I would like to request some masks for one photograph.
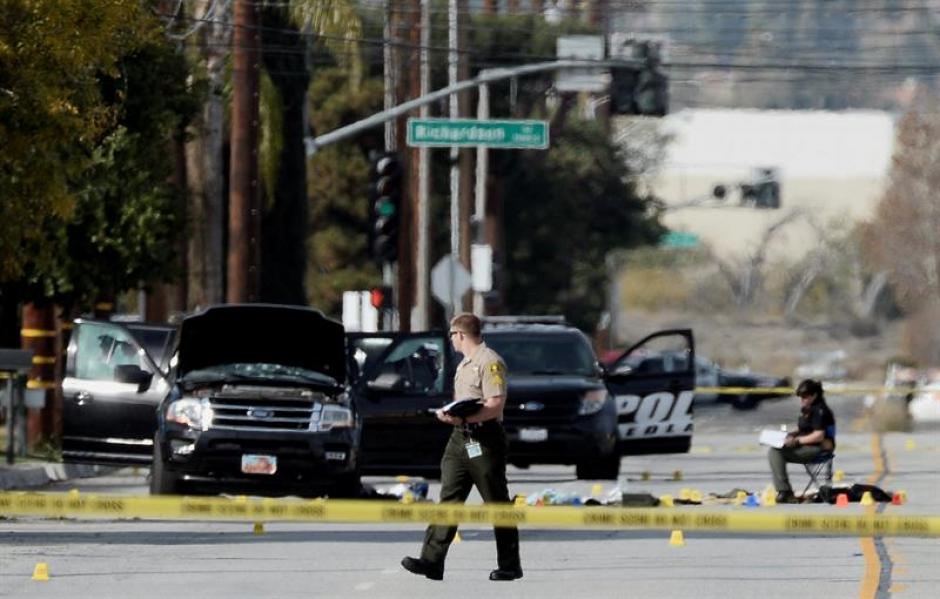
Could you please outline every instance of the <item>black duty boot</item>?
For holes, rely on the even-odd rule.
[[[781,491],[777,493],[776,499],[776,503],[789,504],[799,503],[799,500],[795,496],[791,490]]]
[[[404,557],[401,562],[402,567],[408,571],[417,575],[422,575],[431,580],[443,580],[443,566],[431,562],[422,558]]]
[[[515,569],[497,569],[490,572],[489,579],[492,581],[512,581],[523,577],[523,573],[520,567]]]

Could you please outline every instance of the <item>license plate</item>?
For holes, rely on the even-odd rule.
[[[277,467],[277,457],[270,455],[244,454],[241,461],[241,472],[250,474],[272,475],[276,473]]]
[[[529,442],[539,442],[547,440],[548,436],[548,431],[544,428],[521,428],[519,431],[519,437],[520,441]]]

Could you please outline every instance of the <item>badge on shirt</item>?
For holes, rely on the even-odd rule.
[[[467,452],[468,457],[472,459],[478,457],[482,455],[482,450],[479,442],[472,441],[465,444],[465,448]]]

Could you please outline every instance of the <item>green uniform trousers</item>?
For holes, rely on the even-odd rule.
[[[446,447],[441,463],[441,503],[465,503],[474,484],[485,502],[510,502],[506,474],[506,458],[508,447],[505,433],[501,424],[491,420],[477,430],[470,432],[470,439],[480,444],[482,455],[474,458],[469,457],[466,448],[468,439],[459,427],[455,428]],[[421,554],[422,558],[443,567],[447,552],[457,532],[457,526],[432,525],[427,528]],[[520,569],[519,536],[517,527],[494,527],[497,547],[497,564],[500,569],[509,570]]]
[[[806,445],[797,447],[771,448],[768,453],[768,457],[773,477],[773,483],[775,488],[778,492],[785,491],[792,491],[787,472],[787,463],[796,463],[805,464],[810,462],[819,455],[821,451],[821,447],[816,445]]]

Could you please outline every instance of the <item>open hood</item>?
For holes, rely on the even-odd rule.
[[[301,307],[264,304],[238,304],[211,307],[184,319],[180,326],[177,372],[180,378],[193,371],[214,366],[237,363],[269,363],[302,368],[330,376],[340,384],[344,383],[346,374],[344,329],[341,324],[325,317],[318,311]]]

